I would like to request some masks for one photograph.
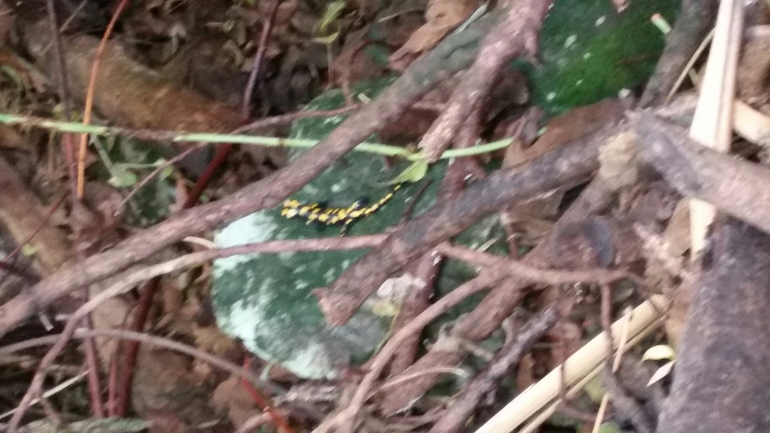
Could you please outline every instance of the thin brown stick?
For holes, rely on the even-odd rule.
[[[241,384],[242,386],[250,396],[257,404],[259,408],[269,414],[274,424],[282,429],[284,433],[294,433],[294,431],[282,415],[275,411],[273,404],[256,389],[249,381],[242,379]],[[243,365],[244,370],[248,370],[250,367],[250,355],[245,355]]]
[[[235,376],[249,381],[277,394],[285,393],[281,388],[261,380],[258,376],[227,360],[208,353],[197,348],[163,337],[148,334],[125,330],[111,329],[93,330],[77,329],[71,337],[77,339],[100,337],[106,337],[137,341],[148,345],[172,350],[202,360]],[[36,338],[5,346],[0,348],[0,356],[2,356],[35,347],[54,344],[62,339],[63,333]]]
[[[99,365],[96,344],[93,338],[86,338],[83,342],[82,348],[85,356],[85,365],[87,369],[87,381],[91,410],[94,418],[104,418],[106,414],[101,393],[101,385],[99,375]],[[93,323],[90,313],[82,320],[88,329],[93,329]],[[88,288],[82,289],[88,294]]]
[[[264,412],[252,416],[237,429],[234,433],[246,433],[257,430],[258,428],[270,423],[271,417],[269,413]]]
[[[83,119],[83,125],[90,125],[98,69],[107,42],[118,19],[129,2],[129,0],[121,0],[114,12],[101,40],[96,52],[91,70],[86,97]],[[86,157],[88,134],[83,133],[80,137],[78,157],[77,186],[77,199],[82,200],[84,192],[85,159]]]
[[[122,350],[118,350],[110,361],[108,376],[108,385],[107,408],[109,417],[118,417],[119,407],[118,409],[119,402],[117,393],[118,391],[117,387],[118,381],[118,365]]]
[[[458,367],[438,367],[436,368],[430,369],[414,373],[409,373],[400,375],[397,380],[394,380],[378,387],[378,389],[373,393],[379,393],[419,377],[424,375],[447,374],[452,374],[464,380],[469,379],[470,373]]]
[[[440,253],[465,262],[486,267],[500,266],[508,268],[510,274],[530,281],[554,285],[578,282],[592,282],[604,284],[626,278],[637,280],[634,275],[624,270],[612,270],[604,268],[595,268],[576,270],[558,270],[542,268],[530,265],[523,262],[510,260],[491,254],[477,251],[464,247],[447,244],[441,244],[436,248]]]
[[[111,416],[124,417],[128,411],[135,367],[139,350],[139,343],[135,341],[123,341],[115,355],[112,365],[111,374],[115,374],[115,380],[111,380],[109,392],[112,397],[114,412]],[[141,332],[145,326],[153,299],[158,287],[160,276],[144,283],[139,300],[135,303],[134,313],[131,317],[130,330]],[[124,327],[126,321],[129,317],[124,317]],[[121,364],[118,359],[122,360]]]
[[[241,107],[241,115],[244,120],[250,118],[251,102],[252,96],[259,74],[266,50],[268,41],[278,9],[282,0],[274,0],[268,16],[266,20],[264,21],[257,51],[255,55],[247,84],[244,92],[243,103]]]
[[[612,307],[611,287],[608,283],[601,284],[600,318],[601,326],[607,337],[609,343],[608,345],[607,362],[609,363],[612,358],[613,360],[613,342],[614,342],[611,325],[612,325],[611,311]]]
[[[55,72],[59,97],[62,104],[64,118],[67,122],[71,120],[71,100],[67,83],[67,76],[64,55],[59,31],[54,31],[52,37],[52,43],[54,50]],[[62,149],[65,154],[65,161],[67,165],[69,176],[69,181],[72,193],[71,197],[72,201],[77,200],[77,179],[76,168],[73,162],[75,161],[74,150],[72,144],[72,136],[69,134],[64,134],[61,138]],[[58,22],[55,5],[53,0],[47,0],[46,5],[50,27],[55,30],[58,26]]]

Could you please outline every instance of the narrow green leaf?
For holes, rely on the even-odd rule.
[[[336,20],[340,17],[343,11],[347,7],[346,1],[342,0],[338,0],[340,1],[335,1],[328,4],[320,20],[319,19],[317,34],[324,34],[329,25],[330,25]]]

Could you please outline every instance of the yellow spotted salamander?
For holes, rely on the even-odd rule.
[[[281,215],[287,219],[300,218],[306,221],[306,224],[318,224],[330,226],[338,225],[342,224],[342,233],[346,232],[352,223],[360,219],[370,216],[387,203],[401,187],[401,183],[395,185],[388,193],[378,200],[370,205],[366,205],[364,200],[359,200],[346,207],[327,207],[319,203],[305,203],[294,199],[290,199],[284,202]]]

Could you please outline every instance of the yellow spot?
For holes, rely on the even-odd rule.
[[[317,209],[313,206],[304,206],[299,209],[298,214],[300,216],[310,216],[314,214],[314,210]]]

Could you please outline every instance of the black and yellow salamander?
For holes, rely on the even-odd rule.
[[[347,207],[327,207],[317,202],[311,203],[307,203],[292,199],[286,200],[280,215],[288,219],[300,218],[306,221],[306,224],[318,224],[331,226],[343,224],[341,231],[345,233],[352,223],[360,219],[370,216],[387,203],[401,187],[401,183],[393,186],[391,190],[381,198],[368,206],[364,200],[356,201]]]

